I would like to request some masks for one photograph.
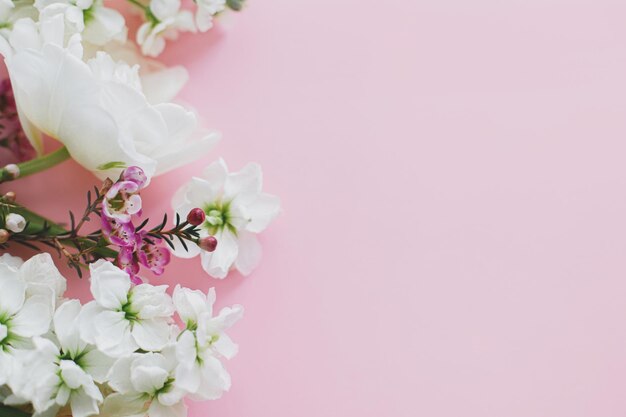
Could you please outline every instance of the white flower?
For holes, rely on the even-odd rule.
[[[41,253],[30,258],[19,267],[19,276],[27,285],[26,293],[27,297],[38,295],[52,296],[53,305],[60,303],[67,286],[66,280],[57,269],[49,253]]]
[[[219,135],[197,129],[197,116],[179,105],[169,103],[149,104],[141,90],[133,67],[115,62],[104,52],[99,53],[87,63],[82,61],[82,47],[76,35],[64,41],[64,21],[62,16],[54,16],[37,24],[28,19],[18,20],[10,37],[10,45],[0,45],[10,75],[22,125],[33,146],[41,153],[43,149],[42,132],[62,142],[75,160],[101,178],[117,176],[125,166],[140,166],[148,177],[160,174],[203,156],[219,140]]]
[[[79,300],[72,300],[61,305],[55,313],[53,322],[54,336],[50,339],[34,338],[35,350],[20,352],[17,359],[21,366],[17,375],[9,382],[16,396],[32,403],[37,415],[55,415],[60,408],[69,404],[73,417],[85,417],[98,414],[103,397],[96,383],[104,383],[113,360],[82,340],[79,334],[79,327],[81,306]]]
[[[33,6],[33,2],[28,0],[0,0],[0,35],[6,38],[9,36],[13,23],[21,18],[28,17],[36,19],[38,15],[38,11]]]
[[[37,294],[27,297],[27,283],[21,279],[19,271],[14,265],[17,263],[2,256],[3,263],[0,268],[0,385],[7,383],[13,367],[13,355],[16,349],[28,347],[28,339],[33,337],[42,335],[48,332],[54,309],[52,294],[52,290],[47,294]]]
[[[212,287],[206,295],[199,291],[176,286],[173,296],[174,304],[182,321],[186,324],[186,328],[179,337],[176,347],[177,355],[180,364],[177,370],[176,377],[181,387],[193,394],[194,398],[207,400],[219,398],[226,391],[230,388],[231,381],[229,375],[218,358],[220,355],[230,360],[237,352],[237,346],[224,332],[243,316],[243,307],[239,305],[222,309],[218,315],[213,318],[213,305],[215,301],[215,291]]]
[[[137,415],[147,415],[151,417],[184,417],[188,413],[183,400],[186,392],[179,387],[175,372],[177,364],[173,348],[169,346],[159,353],[135,354],[119,359],[111,369],[109,376],[109,385],[117,392],[107,397],[103,406],[103,415],[110,417]]]
[[[141,47],[142,53],[149,56],[157,56],[165,49],[165,39],[173,40],[178,37],[178,31],[188,31],[195,32],[195,28],[191,12],[180,8],[181,4],[181,0],[152,0],[149,6],[151,14],[155,20],[148,21],[141,25],[137,32],[137,42]]]
[[[16,213],[9,213],[6,217],[5,221],[7,229],[15,233],[19,233],[23,231],[26,226],[26,221],[24,217]]]
[[[101,260],[90,265],[91,277],[91,291],[95,300],[85,305],[81,318],[81,335],[87,342],[96,344],[100,350],[114,357],[128,356],[140,348],[146,351],[159,351],[169,342],[171,334],[170,318],[173,312],[171,297],[165,292],[167,286],[155,286],[143,284],[132,287],[129,275],[109,262]]]
[[[139,83],[143,92],[149,103],[156,104],[172,101],[181,90],[187,82],[189,78],[187,70],[182,66],[167,67],[162,63],[156,60],[144,56],[134,42],[112,42],[102,47],[95,48],[86,44],[84,55],[86,57],[92,58],[96,56],[99,51],[104,51],[116,62],[125,62],[131,69],[138,68]]]
[[[40,19],[44,20],[56,15],[62,15],[70,28],[72,33],[82,33],[83,38],[88,42],[97,45],[103,45],[112,40],[125,41],[127,32],[124,18],[117,10],[105,7],[102,0],[36,0],[34,4],[36,8],[40,11]]]
[[[206,213],[206,221],[201,226],[200,237],[214,235],[217,239],[217,249],[213,252],[202,251],[197,245],[188,244],[189,252],[180,247],[174,251],[175,255],[182,257],[193,257],[200,254],[203,268],[210,275],[216,278],[225,278],[231,268],[235,268],[245,275],[250,274],[260,261],[261,247],[255,235],[264,230],[280,211],[280,203],[277,197],[261,192],[262,184],[261,167],[257,164],[249,164],[239,172],[229,173],[224,161],[220,160],[206,168],[202,177],[195,177],[177,192],[172,201],[174,210],[184,219],[192,208],[200,208]]]
[[[201,32],[205,32],[213,27],[213,17],[217,14],[225,10],[226,6],[226,0],[196,0],[197,5],[197,9],[195,17],[195,21],[198,28]]]

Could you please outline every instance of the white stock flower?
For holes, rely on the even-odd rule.
[[[20,366],[19,372],[9,383],[17,397],[32,403],[37,415],[46,416],[56,414],[60,408],[69,405],[73,417],[85,417],[99,414],[99,405],[104,399],[96,383],[104,383],[114,360],[80,339],[79,329],[81,306],[79,300],[71,300],[61,305],[54,314],[53,326],[54,336],[49,339],[34,338],[35,350],[21,351],[17,358]]]
[[[134,42],[112,42],[102,47],[95,48],[89,44],[85,46],[84,56],[88,58],[92,58],[96,56],[99,51],[105,51],[115,62],[123,62],[127,64],[132,68],[139,67],[138,75],[141,88],[149,103],[156,104],[172,101],[188,81],[189,77],[187,70],[181,65],[169,67],[158,61],[144,56]]]
[[[280,200],[275,196],[262,192],[262,174],[259,164],[249,164],[239,172],[229,173],[225,161],[219,160],[205,169],[202,177],[195,177],[178,191],[172,201],[174,210],[184,219],[192,208],[200,208],[206,213],[206,221],[200,227],[200,237],[214,235],[217,239],[217,247],[214,252],[203,251],[195,244],[188,244],[188,252],[179,246],[173,253],[179,257],[188,258],[200,254],[203,268],[210,275],[216,278],[225,278],[231,268],[235,268],[245,275],[250,274],[260,261],[261,247],[255,235],[264,230],[280,211]]]
[[[213,17],[217,14],[225,10],[226,6],[226,0],[196,0],[197,8],[195,19],[196,25],[199,31],[203,32],[207,31],[213,27]]]
[[[150,104],[142,92],[136,76],[136,70],[123,63],[114,62],[105,52],[101,52],[87,62],[82,61],[82,48],[79,34],[65,39],[65,24],[63,16],[57,15],[37,23],[29,19],[22,19],[16,22],[8,44],[0,39],[0,48],[8,68],[22,125],[30,141],[39,153],[43,152],[42,132],[62,142],[67,148],[72,158],[102,179],[118,175],[125,166],[140,166],[148,177],[160,174],[203,156],[219,140],[219,134],[198,129],[196,114],[179,105],[171,103]]]
[[[95,345],[104,352],[115,357],[127,356],[139,349],[147,351],[159,351],[171,340],[171,326],[170,322],[173,309],[171,298],[165,291],[168,286],[154,286],[147,284],[142,284],[132,287],[129,275],[109,262],[101,260],[90,265],[91,277],[91,291],[95,300],[85,305],[81,318],[81,333],[84,340]]]
[[[5,224],[7,229],[15,233],[19,233],[23,231],[26,226],[26,221],[24,217],[16,213],[9,213],[5,219]]]
[[[177,39],[178,35],[178,31],[186,31],[195,32],[195,28],[191,12],[187,10],[181,10],[181,0],[151,0],[149,7],[153,19],[146,22],[140,26],[137,32],[137,42],[140,46],[143,54],[154,57],[159,55],[165,48],[166,39],[171,40]]]
[[[103,415],[107,417],[119,417],[133,415],[155,417],[184,417],[188,412],[183,400],[187,392],[179,387],[175,372],[177,363],[173,346],[169,346],[159,353],[150,352],[142,354],[135,354],[119,359],[111,369],[109,376],[109,386],[117,391],[107,397],[103,406]]]
[[[212,287],[206,296],[200,291],[183,288],[178,285],[174,290],[173,299],[177,311],[186,328],[179,337],[176,347],[177,357],[180,363],[177,369],[176,376],[180,386],[192,394],[195,399],[211,400],[220,398],[222,394],[230,388],[231,381],[230,376],[220,361],[218,355],[229,359],[234,357],[238,350],[237,346],[224,331],[229,328],[243,316],[243,307],[239,305],[223,308],[217,316],[213,317],[213,305],[215,301],[215,291]]]
[[[40,11],[40,19],[46,19],[56,15],[62,15],[66,23],[73,33],[82,33],[84,40],[95,45],[103,45],[112,40],[125,41],[127,32],[124,18],[117,10],[105,7],[102,0],[35,0],[34,6]]]
[[[19,270],[8,263],[3,263],[0,269],[0,385],[7,383],[13,368],[13,355],[16,349],[28,347],[30,338],[45,334],[49,329],[54,307],[51,289],[48,294],[37,294],[27,297],[27,283],[21,279]]]

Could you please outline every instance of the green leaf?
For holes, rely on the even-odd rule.
[[[101,165],[97,167],[98,170],[105,171],[110,169],[125,168],[127,167],[126,163],[122,161],[112,161]]]
[[[1,405],[0,406],[0,417],[29,417],[32,415],[30,414],[17,409]]]

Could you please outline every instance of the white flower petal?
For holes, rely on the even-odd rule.
[[[155,286],[148,284],[140,284],[133,288],[131,292],[131,309],[136,312],[139,319],[148,319],[160,317],[170,317],[174,310],[174,308],[171,297],[166,293],[167,285]]]
[[[153,401],[150,406],[147,414],[151,417],[187,417],[187,409],[186,405],[182,401],[173,406],[165,406],[161,404],[157,401]]]
[[[217,341],[213,343],[213,345],[217,352],[223,356],[227,359],[232,359],[238,352],[238,345],[234,343],[230,337],[226,333],[221,333]]]
[[[52,297],[43,295],[36,295],[27,299],[21,309],[11,320],[11,329],[13,333],[25,337],[41,336],[49,330],[54,308]]]
[[[239,249],[236,261],[235,262],[235,266],[242,274],[246,276],[252,273],[252,271],[259,265],[262,255],[262,248],[256,236],[252,233],[243,231],[238,234],[238,241]]]
[[[81,363],[83,370],[91,376],[95,382],[102,384],[102,383],[106,382],[107,376],[114,362],[114,359],[96,349],[92,349],[82,356]]]
[[[133,354],[119,359],[114,363],[108,375],[108,384],[116,391],[122,394],[127,394],[133,392],[134,388],[131,381],[131,364],[140,354]]]
[[[132,335],[136,343],[141,349],[149,351],[156,351],[161,349],[168,343],[170,334],[170,325],[164,319],[147,319],[145,320],[139,320],[133,324]]]
[[[11,316],[18,312],[24,303],[26,287],[26,283],[19,279],[16,274],[6,270],[0,270],[0,314],[3,313],[9,316]]]
[[[125,319],[125,313],[121,312],[105,311],[97,315],[96,322],[98,325],[98,334],[96,337],[96,344],[100,350],[113,357],[118,357],[127,355],[137,350],[138,346],[131,334],[131,326],[128,320]]]
[[[227,178],[224,187],[225,198],[228,200],[232,200],[237,202],[237,204],[247,205],[255,201],[261,192],[262,184],[262,174],[261,167],[255,163],[250,163],[238,172],[230,173]]]
[[[98,402],[96,399],[89,397],[84,391],[80,390],[79,391],[73,392],[71,397],[70,402],[72,413],[72,417],[86,417],[90,416],[97,415],[99,411]]]
[[[91,14],[92,18],[86,26],[83,35],[87,41],[97,45],[103,45],[115,38],[124,41],[126,37],[126,30],[124,17],[115,9],[103,7],[96,7],[94,12]]]
[[[152,393],[163,388],[169,376],[168,372],[166,370],[156,366],[140,366],[142,365],[132,367],[132,373],[131,380],[134,390],[141,393]]]
[[[27,260],[20,268],[20,276],[27,284],[27,288],[26,293],[28,297],[37,294],[41,294],[46,295],[50,292],[46,289],[51,289],[55,300],[63,296],[67,286],[66,279],[62,276],[48,253],[43,253],[34,256]]]
[[[139,415],[144,415],[145,405],[146,401],[141,394],[128,395],[124,395],[117,393],[113,393],[105,398],[103,406],[102,405],[101,415],[109,417],[121,417]]]
[[[98,305],[96,301],[92,301],[83,306],[79,315],[78,321],[80,336],[86,343],[95,344],[96,337],[98,333],[98,326],[95,326],[97,315],[106,310]]]
[[[80,326],[78,320],[79,315],[81,310],[81,306],[79,300],[69,300],[57,308],[53,318],[54,330],[61,346],[66,353],[70,352],[76,354],[84,349],[85,344],[80,337]]]
[[[252,203],[243,209],[246,217],[251,221],[247,224],[246,229],[251,232],[258,233],[264,230],[269,224],[280,212],[280,200],[278,197],[265,193],[261,193]]]
[[[65,385],[74,391],[90,381],[90,377],[72,360],[61,360],[59,365],[61,377]]]
[[[118,268],[109,262],[99,262],[90,265],[91,277],[91,291],[95,299],[101,307],[109,309],[116,309],[120,308],[127,303],[127,296],[131,285],[130,278],[127,273]]]
[[[207,299],[205,294],[198,290],[193,290],[176,285],[173,294],[173,301],[177,311],[182,321],[186,323],[190,321],[197,322],[201,314],[210,311],[207,307]]]
[[[231,232],[225,229],[216,236],[218,243],[216,250],[213,252],[202,251],[201,258],[203,269],[212,277],[221,279],[226,277],[230,269],[238,255],[238,245],[237,240]]]

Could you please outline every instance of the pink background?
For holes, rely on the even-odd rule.
[[[222,155],[236,170],[251,160],[264,166],[266,190],[281,196],[285,212],[262,237],[265,252],[262,264],[253,276],[216,281],[205,276],[197,262],[176,262],[163,281],[205,289],[217,286],[219,305],[242,303],[247,315],[230,334],[240,343],[240,354],[228,364],[235,385],[221,401],[191,405],[191,417],[416,417],[614,417],[626,415],[626,179],[624,164],[626,125],[626,9],[622,0],[429,0],[308,0],[250,0],[247,11],[231,18],[231,28],[180,40],[163,56],[167,62],[184,61],[192,78],[182,96],[225,135],[217,150],[199,163],[156,180],[144,196],[153,216],[168,209],[170,193],[204,165]],[[95,181],[71,162],[52,172],[60,180],[52,185],[39,175],[16,184],[22,200],[62,221],[67,206],[82,208],[83,190]],[[73,286],[73,295],[80,294],[84,283]]]

